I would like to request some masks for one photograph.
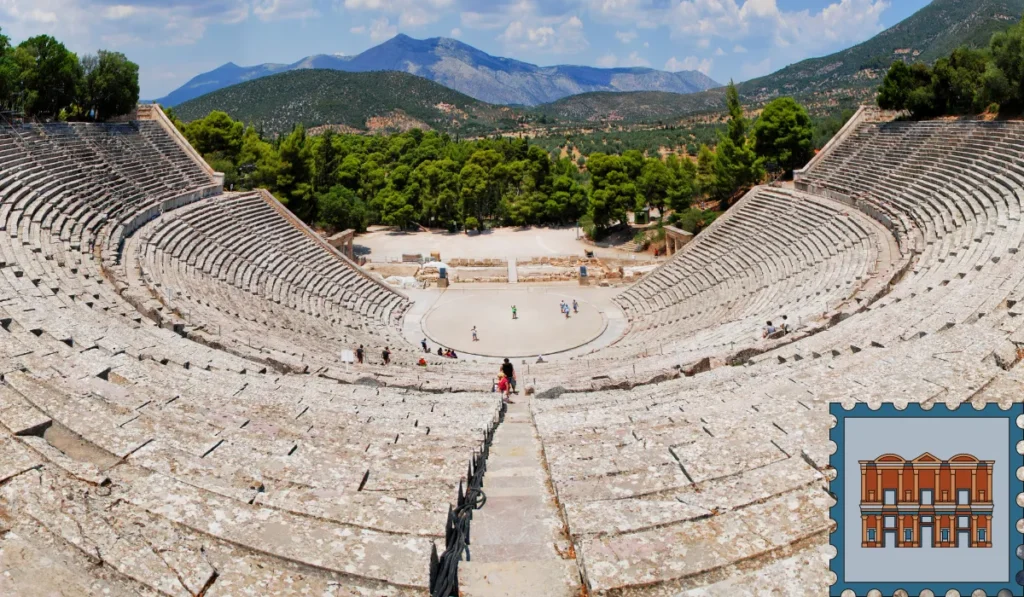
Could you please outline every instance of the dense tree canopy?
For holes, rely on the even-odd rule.
[[[758,154],[775,165],[777,169],[787,172],[791,171],[805,164],[811,158],[814,132],[810,117],[805,109],[790,97],[783,97],[774,100],[765,107],[754,126],[755,149]]]
[[[88,55],[82,58],[85,90],[82,96],[83,108],[97,119],[109,116],[115,116],[131,112],[137,104],[140,92],[138,79],[139,69],[137,65],[127,59],[124,54],[100,50],[97,55]]]
[[[769,121],[750,126],[733,85],[728,95],[730,116],[721,133],[715,150],[702,144],[698,157],[651,154],[632,149],[617,154],[597,151],[576,160],[555,154],[527,139],[497,138],[461,141],[440,133],[417,130],[386,136],[335,134],[310,135],[299,125],[290,134],[265,140],[258,131],[233,120],[224,112],[211,112],[208,116],[185,125],[169,109],[167,115],[214,168],[225,173],[225,184],[243,189],[267,187],[300,218],[328,230],[358,229],[377,223],[406,228],[417,225],[454,230],[503,225],[582,225],[590,235],[600,235],[627,220],[629,213],[654,207],[661,216],[675,211],[676,219],[697,230],[714,219],[714,213],[690,209],[694,200],[704,197],[726,200],[762,180],[764,156],[756,149],[755,135],[762,130],[764,152],[773,151],[771,159],[796,162],[806,157],[812,132],[804,110],[791,99],[768,111]]]
[[[760,182],[764,175],[762,158],[757,155],[753,139],[748,136],[750,122],[746,119],[736,86],[730,81],[726,94],[729,117],[727,132],[719,135],[719,139],[713,156],[706,147],[702,147],[698,160],[698,179],[702,192],[711,198],[718,200],[726,207],[730,198],[738,192],[747,189]]]
[[[17,47],[14,58],[20,72],[19,78],[24,86],[24,105],[28,112],[48,117],[56,116],[64,109],[73,106],[80,96],[83,78],[83,72],[78,57],[54,38],[46,35],[39,35],[26,40]]]
[[[17,88],[18,69],[14,60],[14,50],[10,45],[9,38],[2,33],[2,29],[0,29],[0,108],[11,105]]]
[[[988,109],[997,109],[1001,112],[1015,114],[1024,109],[1024,24],[1017,24],[1004,31],[994,35],[987,50],[976,50],[963,47],[954,50],[949,56],[939,59],[932,68],[920,63],[909,65],[901,61],[893,62],[879,90],[878,105],[884,109],[907,110],[913,118],[925,118],[949,114],[953,115],[979,113]]]
[[[136,106],[139,97],[138,66],[119,53],[100,50],[97,55],[87,56],[81,59],[53,37],[46,35],[33,36],[12,48],[9,39],[0,32],[0,109],[11,109],[25,112],[28,116],[46,119],[67,118],[79,119],[83,118],[104,119],[128,113]]]

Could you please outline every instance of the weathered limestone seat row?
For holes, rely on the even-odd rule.
[[[812,334],[798,334],[789,341],[763,342],[744,367],[723,367],[689,377],[631,389],[579,392],[534,402],[535,419],[584,578],[591,594],[667,595],[823,594],[829,581],[827,544],[829,531],[827,482],[829,402],[1002,403],[1024,400],[1024,374],[1017,365],[1024,341],[1021,201],[1024,196],[1024,123],[932,122],[877,122],[866,119],[797,177],[797,188],[836,200],[840,210],[868,215],[892,232],[891,243],[882,235],[850,253],[886,256],[891,272]],[[619,298],[636,323],[625,339],[674,309],[700,309],[704,293],[676,303],[663,297],[680,285],[703,283],[721,266],[772,241],[738,243],[688,266],[747,219],[753,198],[779,191],[758,188],[723,221]],[[751,261],[751,268],[766,267],[812,243],[817,201],[800,192],[801,206],[786,214],[787,228],[804,232]],[[647,361],[679,359],[672,346],[714,350],[714,335],[735,333],[727,323],[686,333]],[[824,289],[833,285],[834,270],[822,265],[811,269],[806,284]],[[765,302],[769,308],[799,310],[799,302]],[[736,308],[761,309],[756,295]],[[678,282],[667,277],[676,269],[687,272]],[[843,244],[825,240],[825,245],[843,253]]]
[[[429,372],[413,366],[421,355],[396,328],[410,303],[333,251],[265,193],[229,193],[166,122],[154,116],[128,125],[59,124],[0,127],[0,565],[0,594],[165,595],[423,595],[431,540],[443,539],[446,518],[469,459],[500,412],[495,393],[480,393],[493,367],[429,359]],[[1024,194],[1024,123],[888,122],[859,118],[796,179],[797,190],[758,187],[667,263],[616,298],[631,322],[621,341],[572,362],[532,365],[539,392],[530,405],[542,461],[566,527],[580,578],[590,595],[821,595],[827,583],[829,401],[950,403],[1022,400],[1024,376],[1017,364],[1024,342],[1021,198]],[[783,339],[761,340],[760,326],[785,314],[798,330]],[[339,351],[365,343],[369,362],[359,369],[342,365]],[[378,350],[391,345],[392,365],[382,366]],[[703,360],[707,363],[683,378],[679,368]],[[613,389],[654,378],[663,382]],[[716,367],[727,356],[738,366]]]
[[[304,358],[260,359],[189,338],[194,332],[169,314],[155,294],[174,284],[171,306],[192,292],[222,319],[255,303],[230,303],[242,295],[280,307],[272,316],[294,313],[291,328],[252,326],[268,345],[291,347],[316,325],[357,326],[365,339],[390,327],[405,301],[324,248],[265,196],[220,194],[220,185],[158,120],[116,125],[55,124],[0,127],[0,536],[0,594],[162,595],[331,594],[413,595],[425,591],[431,541],[443,537],[448,511],[470,459],[500,412],[494,394],[435,394],[372,383],[355,385],[356,375],[293,374]],[[339,344],[305,340],[304,350],[313,353]]]

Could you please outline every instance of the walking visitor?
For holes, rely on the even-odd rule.
[[[361,344],[356,351],[356,358],[358,364],[363,364],[364,360],[364,348]]]
[[[478,336],[478,334],[476,326],[473,326],[472,331],[471,329],[472,335],[472,341],[475,342],[479,341]]]
[[[390,359],[391,353],[389,349],[390,348],[386,346],[383,351],[382,354],[383,365],[387,365],[390,363]]]
[[[509,381],[512,392],[516,393],[516,377],[514,368],[509,359],[505,358],[503,363],[501,366],[501,372]]]
[[[511,404],[513,403],[510,397],[510,387],[509,380],[505,377],[503,373],[499,373],[498,388],[502,395],[502,399],[503,403],[507,404]]]

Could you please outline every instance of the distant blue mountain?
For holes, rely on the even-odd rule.
[[[355,72],[378,71],[402,71],[424,77],[480,100],[496,104],[538,105],[581,93],[597,91],[664,91],[678,93],[692,93],[721,86],[713,80],[698,71],[666,72],[648,68],[621,68],[605,69],[581,66],[560,66],[542,67],[511,59],[493,56],[454,39],[440,38],[417,40],[401,34],[356,56],[314,55],[292,64],[265,64],[249,67],[241,67],[231,63],[199,75],[168,95],[155,101],[165,106],[172,106],[228,86],[281,72],[306,68],[319,68]]]

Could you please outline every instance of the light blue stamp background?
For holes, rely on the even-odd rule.
[[[1010,583],[1011,577],[1007,553],[1008,477],[1009,419],[941,419],[915,418],[901,419],[861,418],[845,420],[845,528],[846,580],[866,582],[960,582],[983,581]],[[925,452],[946,460],[957,454],[968,453],[982,460],[994,460],[993,483],[994,509],[993,515],[992,548],[861,548],[860,483],[859,460],[872,460],[886,453],[897,454],[910,461]]]
[[[1024,535],[1017,527],[1017,521],[1024,518],[1024,510],[1016,501],[1018,494],[1024,493],[1024,483],[1016,477],[1017,468],[1024,466],[1024,457],[1016,452],[1017,443],[1024,442],[1024,431],[1016,423],[1018,417],[1024,417],[1024,404],[1016,403],[1007,411],[992,403],[979,411],[968,404],[952,411],[940,403],[927,411],[912,403],[902,410],[887,402],[875,411],[862,402],[849,411],[834,402],[828,409],[838,422],[829,434],[837,449],[829,460],[837,474],[829,488],[838,500],[829,513],[837,525],[829,541],[838,553],[829,563],[837,578],[829,591],[829,596],[838,597],[848,590],[861,597],[876,589],[888,597],[901,588],[913,596],[927,589],[940,596],[954,589],[967,596],[980,589],[991,597],[1006,591],[1014,597],[1024,597],[1024,588],[1017,580],[1024,572],[1024,562],[1014,554],[1017,546],[1024,544]],[[916,458],[925,451],[945,460],[958,453],[971,453],[978,457],[995,461],[993,489],[995,544],[992,548],[975,548],[969,551],[953,548],[929,550],[927,565],[918,560],[917,552],[918,548],[883,549],[871,550],[860,548],[860,472],[858,460],[873,459],[885,453],[896,453],[908,459]],[[965,554],[972,559],[966,565],[960,560]],[[929,437],[932,428],[941,440]],[[976,561],[970,551],[982,553]],[[937,553],[948,549],[951,556]]]

